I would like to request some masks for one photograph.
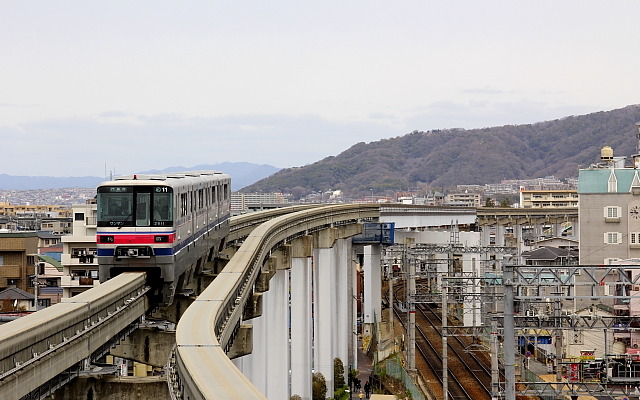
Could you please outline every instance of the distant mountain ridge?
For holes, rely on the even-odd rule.
[[[133,173],[164,173],[199,170],[216,170],[224,172],[232,177],[232,186],[233,190],[237,190],[269,176],[280,170],[280,168],[264,164],[260,165],[244,162],[226,162],[215,164],[204,164],[191,167],[171,167],[161,170],[154,170],[135,172]],[[0,174],[0,190],[26,190],[45,189],[68,188],[89,188],[96,187],[106,179],[102,177],[94,177],[90,176],[78,177],[23,176],[15,176],[4,174]]]
[[[376,194],[381,195],[427,187],[437,188],[452,187],[458,184],[476,184],[497,183],[506,179],[528,179],[553,175],[559,178],[577,177],[579,169],[598,161],[601,148],[606,145],[613,148],[615,156],[628,156],[636,152],[636,122],[640,120],[640,105],[632,105],[621,109],[536,123],[467,130],[463,129],[450,129],[427,131],[417,131],[401,136],[369,143],[359,143],[339,154],[300,168],[288,168],[243,189],[243,192],[269,191],[293,193],[295,197],[324,190],[341,190],[348,195]]]

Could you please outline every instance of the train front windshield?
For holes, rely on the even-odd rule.
[[[172,226],[173,218],[173,193],[171,187],[161,186],[104,186],[98,188],[97,202],[98,206],[98,227],[139,227],[162,226]]]

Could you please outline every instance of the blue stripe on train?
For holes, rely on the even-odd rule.
[[[173,249],[171,248],[154,248],[154,254],[157,256],[169,256],[173,255]],[[96,254],[100,257],[113,257],[114,255],[114,249],[98,249]]]
[[[173,255],[173,248],[154,248],[154,254],[157,256],[169,256]]]

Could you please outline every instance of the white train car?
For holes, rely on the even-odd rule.
[[[97,191],[98,216],[97,221],[97,245],[100,281],[103,282],[125,271],[144,271],[154,289],[154,300],[161,304],[171,304],[175,293],[186,289],[194,273],[217,257],[229,230],[231,177],[218,171],[193,171],[183,173],[122,176],[101,184]]]

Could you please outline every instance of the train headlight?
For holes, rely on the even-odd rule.
[[[115,242],[114,237],[115,236],[107,235],[103,235],[99,237],[99,242],[102,243],[113,243]]]

